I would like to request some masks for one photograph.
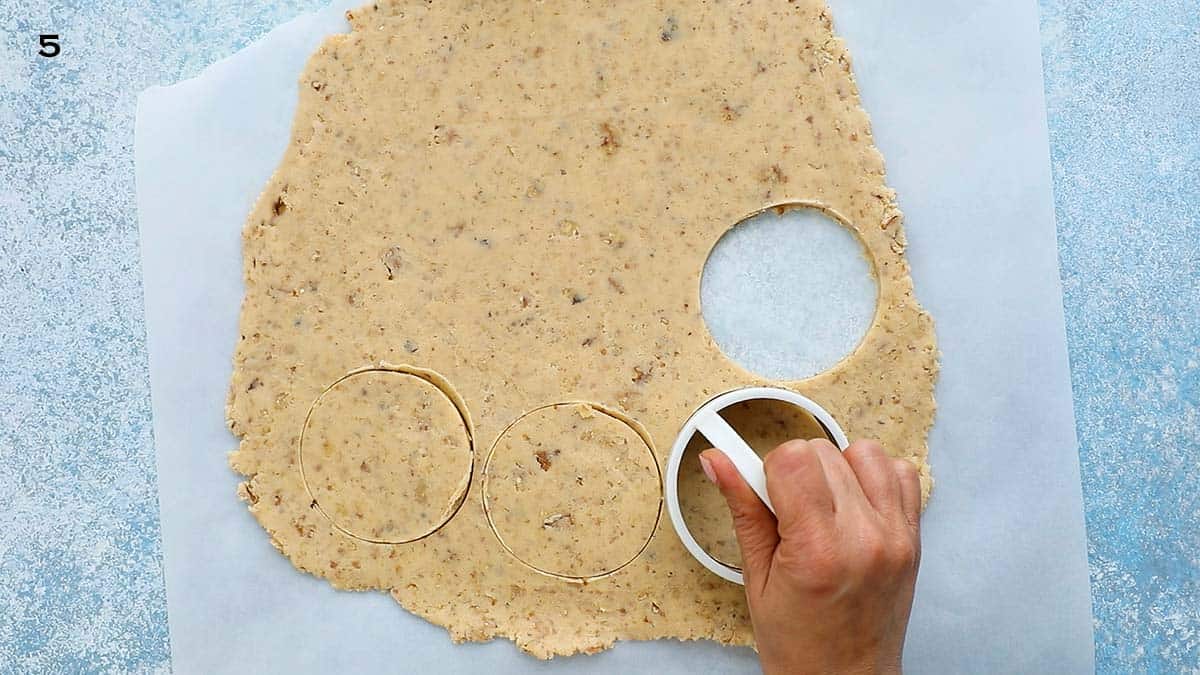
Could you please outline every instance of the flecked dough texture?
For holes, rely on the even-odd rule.
[[[383,370],[371,370],[344,377],[323,393],[309,414],[300,443],[301,473],[316,508],[349,535],[380,543],[403,543],[425,536],[445,522],[459,506],[472,471],[472,452],[470,435],[455,405],[433,384],[413,374]]]
[[[850,62],[822,0],[664,5],[635,2],[381,2],[351,13],[352,33],[327,38],[304,69],[291,145],[246,222],[244,237],[245,296],[227,414],[241,442],[230,463],[248,478],[241,491],[251,511],[297,568],[324,577],[338,588],[387,590],[406,608],[448,629],[455,641],[507,637],[537,657],[602,650],[618,639],[705,638],[731,644],[753,644],[742,588],[711,575],[690,558],[664,518],[635,560],[610,575],[581,584],[537,572],[505,551],[489,526],[477,473],[455,517],[429,536],[407,544],[380,544],[347,535],[313,505],[299,470],[299,438],[313,401],[348,372],[389,364],[424,373],[463,409],[478,466],[503,431],[524,414],[550,404],[589,401],[639,424],[661,467],[676,431],[693,409],[724,389],[760,384],[787,386],[823,404],[851,437],[873,437],[920,467],[925,495],[932,486],[926,458],[937,364],[932,322],[913,296],[901,219],[850,70]],[[801,382],[765,382],[729,361],[712,342],[699,312],[699,278],[708,252],[725,230],[752,213],[785,204],[819,208],[857,233],[870,255],[880,290],[873,326],[853,353],[830,370]],[[597,547],[642,519],[622,513],[578,541]],[[363,513],[370,522],[387,522],[386,514]],[[647,505],[634,500],[622,506],[641,513]]]
[[[616,571],[637,557],[653,534],[662,511],[662,482],[656,459],[636,429],[615,416],[588,405],[577,403],[540,408],[524,416],[502,433],[486,462],[482,487],[484,504],[497,537],[513,555],[537,570],[572,578],[592,578]]]

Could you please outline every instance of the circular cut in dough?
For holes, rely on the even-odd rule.
[[[327,389],[312,406],[301,439],[301,471],[315,507],[345,533],[369,542],[397,544],[415,541],[437,530],[452,517],[463,501],[472,470],[471,438],[457,407],[438,387],[415,375],[398,371],[371,370],[346,376]]]
[[[653,535],[661,510],[661,478],[655,457],[641,434],[625,421],[591,404],[571,403],[539,408],[518,419],[499,437],[484,468],[484,501],[491,527],[503,546],[523,563],[543,573],[574,579],[590,579],[617,571],[638,556]]]
[[[724,233],[710,252],[702,271],[700,296],[705,324],[721,351],[753,373],[775,380],[797,380],[824,372],[848,356],[863,339],[877,310],[878,285],[872,256],[849,223],[843,222],[827,211],[811,207],[768,209],[741,221]]]
[[[721,493],[704,475],[699,460],[699,453],[712,447],[702,435],[698,433],[693,436],[685,450],[678,478],[678,491],[681,511],[689,530],[702,548],[719,561],[740,570],[742,560],[729,509]],[[721,411],[721,415],[760,457],[765,457],[772,449],[791,439],[829,438],[827,434],[814,417],[802,409],[783,401],[763,399],[754,399],[736,404]]]

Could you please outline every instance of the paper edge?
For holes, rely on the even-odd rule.
[[[146,260],[142,252],[146,249],[147,233],[146,209],[143,200],[146,193],[142,159],[149,151],[145,144],[146,114],[161,96],[197,85],[198,81],[219,71],[232,69],[235,61],[258,49],[263,49],[266,42],[284,32],[292,30],[313,30],[326,14],[340,13],[345,27],[323,32],[317,47],[333,36],[350,34],[351,27],[339,0],[331,0],[323,7],[299,14],[267,31],[235,51],[205,66],[193,76],[167,84],[156,84],[139,91],[135,103],[133,152],[134,198],[137,214],[138,242],[138,264],[147,356],[146,363],[151,399],[151,437],[154,449],[155,475],[154,499],[159,531],[158,567],[163,581],[167,647],[172,668],[174,664],[174,645],[175,623],[171,609],[171,581],[168,574],[167,556],[170,547],[166,545],[167,531],[162,522],[162,457],[158,424],[159,410],[164,404],[161,392],[154,382],[154,350],[150,349],[155,331],[145,291]],[[241,438],[230,432],[230,453],[240,445]],[[298,99],[302,71],[290,85],[295,89],[294,97]],[[289,123],[288,138],[292,135],[295,119],[294,114]],[[354,0],[346,4],[358,7],[366,0]],[[245,477],[230,468],[240,481]],[[309,53],[304,62],[312,58],[316,51]],[[243,223],[238,227],[239,235],[244,227]],[[261,198],[261,191],[254,202]]]
[[[161,524],[161,510],[162,496],[158,476],[161,472],[161,455],[158,451],[159,439],[155,410],[160,407],[160,396],[156,396],[150,364],[154,359],[153,353],[149,348],[153,331],[146,302],[145,283],[145,260],[141,253],[145,248],[146,237],[145,216],[142,202],[143,178],[138,157],[147,151],[141,141],[145,111],[152,106],[154,100],[168,92],[184,89],[214,72],[232,67],[232,61],[258,48],[271,37],[296,25],[315,21],[327,12],[342,11],[338,9],[339,0],[332,0],[324,7],[300,14],[272,28],[238,50],[207,65],[193,76],[167,84],[156,84],[142,90],[136,97],[134,132],[134,164],[135,202],[137,209],[139,268],[141,272],[143,313],[146,318],[144,332],[147,348],[148,377],[151,386],[152,436],[155,449],[156,486],[155,499],[159,514],[160,540],[165,540],[167,534]],[[1054,290],[1060,299],[1056,306],[1056,331],[1065,354],[1067,394],[1071,403],[1069,420],[1074,446],[1073,479],[1080,503],[1086,507],[1082,488],[1082,473],[1079,458],[1079,438],[1073,388],[1073,369],[1066,331],[1065,297],[1062,284],[1061,247],[1056,246]],[[1039,159],[1039,169],[1046,171],[1049,178],[1049,190],[1038,190],[1043,193],[1040,198],[1048,201],[1049,220],[1054,229],[1056,245],[1058,234],[1057,213],[1055,207],[1056,184],[1054,180],[1053,165],[1050,150],[1048,113],[1046,109],[1045,68],[1039,52],[1038,85],[1037,98],[1041,103],[1041,111],[1037,118],[1037,132],[1045,159]],[[170,650],[172,637],[168,582],[166,571],[167,546],[160,546],[159,561],[167,601],[168,646]],[[1087,622],[1093,648],[1089,653],[1089,660],[1094,670],[1095,646],[1095,604],[1089,576],[1087,598],[1092,621]],[[851,59],[851,68],[858,61],[843,34],[839,31],[835,13],[831,10],[834,37],[845,43]],[[1084,569],[1089,570],[1086,508],[1079,513],[1084,533]],[[876,122],[863,103],[859,82],[854,78],[855,93],[872,129]],[[347,31],[324,32],[318,45],[337,35],[348,35],[352,32],[347,22]],[[931,434],[937,425],[938,417],[936,413],[927,434]],[[294,115],[289,124],[288,136],[291,137],[295,120]],[[358,0],[348,4],[355,7],[364,4],[364,0]],[[235,448],[241,438],[231,433]],[[882,158],[886,158],[877,141],[877,149]],[[298,78],[291,84],[298,89],[300,82]],[[262,196],[262,190],[252,201],[257,202]],[[1039,15],[1034,2],[1034,19]],[[1040,36],[1040,24],[1034,28]],[[890,183],[886,183],[889,189],[894,189]],[[939,349],[939,372],[941,362]],[[242,475],[231,469],[238,477]],[[914,295],[916,286],[914,277]]]

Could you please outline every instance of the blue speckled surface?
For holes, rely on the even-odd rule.
[[[136,94],[143,88],[188,77],[297,13],[322,5],[321,0],[289,0],[248,8],[233,0],[198,3],[37,3],[0,1],[0,406],[0,671],[166,670],[170,660],[161,569],[131,150]],[[1200,6],[1193,0],[1129,3],[1041,0],[1043,46],[1068,336],[1079,434],[1095,614],[1098,670],[1176,672],[1200,665],[1200,291],[1200,62]],[[65,53],[52,62],[36,58],[36,33],[61,33]]]
[[[1200,670],[1200,400],[1200,103],[1200,4],[1193,0],[1113,3],[1042,0],[1043,52],[1069,350],[1080,445],[1099,669],[1116,672]]]
[[[234,51],[300,11],[318,7],[322,0],[290,0],[248,10],[243,2],[161,3],[138,0],[66,3],[0,0],[0,461],[0,672],[167,670],[170,664],[162,572],[134,187],[133,126],[137,93],[146,87],[196,75],[207,64]],[[38,33],[59,33],[64,53],[50,61],[36,56]]]

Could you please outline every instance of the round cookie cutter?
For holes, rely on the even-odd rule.
[[[690,554],[706,568],[724,579],[739,584],[745,584],[741,570],[718,560],[701,547],[688,528],[680,508],[678,490],[678,476],[685,449],[697,432],[729,458],[742,477],[770,510],[775,511],[767,491],[763,462],[731,425],[719,414],[721,410],[745,401],[763,399],[782,401],[796,406],[813,416],[829,438],[843,451],[849,445],[846,435],[830,414],[819,405],[806,397],[788,390],[772,387],[747,387],[726,392],[715,397],[698,408],[685,422],[672,447],[664,480],[664,489],[668,512],[674,529]]]

